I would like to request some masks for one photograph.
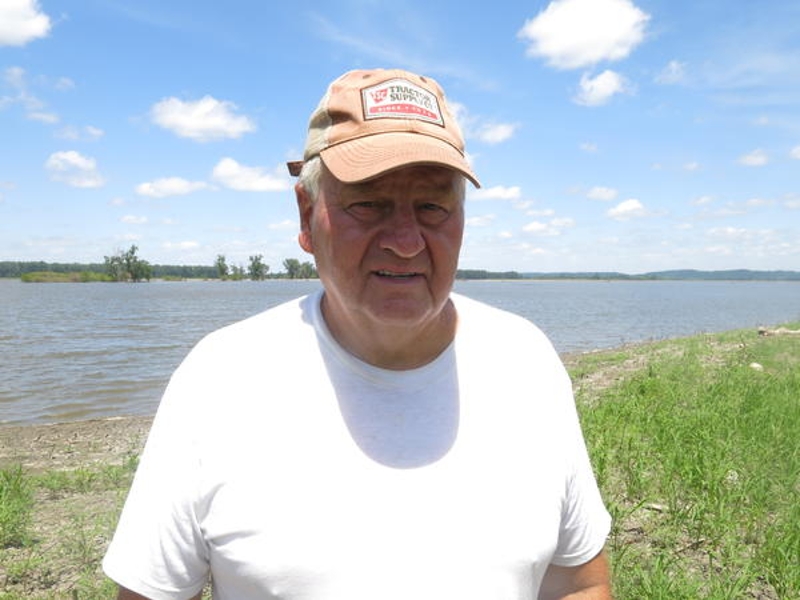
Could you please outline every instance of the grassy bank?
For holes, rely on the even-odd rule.
[[[676,340],[582,358],[572,369],[583,423],[598,479],[615,521],[610,545],[617,598],[679,599],[800,598],[800,335],[782,334],[761,337],[755,330]],[[596,374],[617,372],[616,381],[595,382]]]
[[[569,357],[567,362],[574,381],[585,432],[603,494],[615,520],[610,543],[617,599],[800,599],[800,445],[800,335],[762,335],[750,330],[660,342],[611,351]],[[137,462],[135,452],[122,453],[103,462],[94,455],[81,461],[82,449],[75,444],[58,456],[71,458],[56,469],[42,466],[68,436],[49,447],[41,441],[47,432],[30,436],[32,449],[45,448],[47,456],[0,461],[0,599],[35,598],[112,598],[114,587],[102,577],[99,566]],[[98,425],[97,438],[110,436]],[[9,443],[21,443],[15,434]]]
[[[92,271],[70,272],[37,271],[23,274],[21,280],[27,283],[76,283],[99,282],[106,282],[111,281],[110,277],[106,274]]]

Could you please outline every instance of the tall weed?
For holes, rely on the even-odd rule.
[[[28,541],[33,505],[33,495],[30,483],[21,466],[17,466],[7,469],[0,470],[0,548],[22,546]]]

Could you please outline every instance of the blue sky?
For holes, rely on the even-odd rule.
[[[156,264],[212,264],[219,253],[231,264],[246,266],[250,255],[260,254],[275,272],[286,258],[309,259],[295,243],[298,225],[292,186],[283,163],[301,156],[307,119],[331,79],[352,68],[403,67],[434,77],[442,84],[465,132],[470,159],[484,186],[469,192],[461,268],[530,271],[618,271],[634,273],[677,268],[720,269],[800,269],[800,3],[795,0],[631,0],[568,0],[486,3],[354,0],[317,2],[154,0],[0,0],[0,260],[102,262],[104,257],[137,243],[140,257]]]

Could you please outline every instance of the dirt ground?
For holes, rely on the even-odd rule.
[[[0,426],[0,467],[19,464],[33,472],[48,470],[67,470],[99,464],[116,464],[132,454],[138,454],[141,450],[152,422],[152,417],[125,417],[44,425]]]

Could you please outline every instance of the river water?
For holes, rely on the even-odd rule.
[[[0,279],[0,424],[43,423],[127,415],[152,415],[171,373],[194,344],[206,333],[279,303],[319,289],[318,281],[211,282],[154,282],[147,284],[30,284]],[[698,333],[800,321],[800,282],[572,281],[465,281],[456,283],[457,292],[522,315],[535,322],[548,334],[559,352],[577,352]],[[280,374],[265,374],[265,382],[280,380]]]

